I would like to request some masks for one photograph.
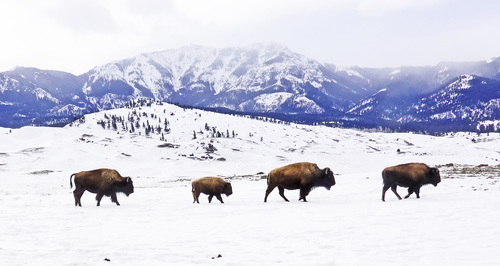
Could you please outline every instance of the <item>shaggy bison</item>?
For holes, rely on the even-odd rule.
[[[217,177],[203,177],[192,181],[192,192],[194,200],[193,203],[199,203],[199,197],[200,193],[203,193],[209,195],[208,199],[210,204],[214,196],[222,203],[224,203],[220,194],[224,194],[229,197],[232,193],[232,187],[230,183],[225,181],[221,178]]]
[[[385,201],[385,193],[390,188],[401,201],[401,196],[396,192],[397,186],[408,187],[408,194],[404,198],[408,198],[414,191],[418,199],[422,185],[431,184],[435,186],[441,181],[439,171],[437,168],[432,168],[422,163],[409,163],[385,168],[382,173],[383,180],[383,184],[382,200]]]
[[[82,206],[80,200],[83,194],[86,190],[93,193],[97,193],[96,198],[97,202],[97,206],[100,206],[100,201],[104,195],[111,197],[111,201],[115,203],[119,206],[117,199],[116,193],[119,192],[123,193],[127,196],[134,192],[133,182],[130,177],[122,177],[116,170],[103,168],[90,171],[84,171],[72,174],[70,177],[70,186],[73,187],[71,179],[74,175],[75,190],[73,192],[75,200],[75,206]]]
[[[302,200],[306,202],[306,197],[314,187],[325,187],[328,191],[335,183],[333,172],[328,168],[320,169],[316,164],[307,162],[301,162],[292,164],[272,170],[268,175],[267,181],[268,185],[265,195],[264,202],[267,202],[268,196],[276,186],[279,190],[279,194],[285,201],[289,201],[284,194],[284,189],[292,190],[296,189],[300,189],[300,194],[299,201]]]

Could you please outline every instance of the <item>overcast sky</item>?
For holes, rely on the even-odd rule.
[[[276,42],[287,46],[294,51],[320,61],[345,66],[379,67],[413,65],[433,65],[441,61],[460,61],[485,60],[500,56],[500,1],[490,0],[329,0],[253,0],[249,1],[235,0],[1,0],[0,5],[0,72],[12,69],[16,66],[25,66],[65,71],[80,75],[98,65],[148,52],[172,49],[191,44],[218,47],[246,46],[261,42]]]

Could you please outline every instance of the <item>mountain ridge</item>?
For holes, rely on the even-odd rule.
[[[223,108],[237,112],[284,116],[317,115],[316,121],[335,122],[339,125],[369,127],[363,120],[401,130],[408,124],[425,124],[431,120],[413,115],[407,106],[413,106],[429,95],[445,88],[462,75],[472,75],[478,79],[485,78],[491,80],[492,88],[485,96],[490,105],[461,106],[465,108],[490,108],[489,115],[478,117],[457,123],[457,119],[443,116],[439,120],[462,125],[451,128],[462,129],[473,129],[476,123],[500,119],[495,103],[499,89],[494,81],[500,80],[500,57],[485,61],[450,63],[443,62],[435,66],[388,68],[338,67],[332,64],[325,64],[292,51],[283,44],[256,44],[244,47],[214,48],[195,45],[143,54],[97,66],[79,76],[61,71],[41,70],[34,68],[20,68],[0,73],[0,126],[15,127],[26,125],[51,125],[65,123],[76,117],[93,111],[117,108],[134,99],[147,98],[203,108]],[[425,130],[430,126],[422,125],[420,129]]]

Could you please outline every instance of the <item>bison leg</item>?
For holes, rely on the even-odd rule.
[[[192,191],[193,199],[194,199],[193,202],[194,204],[195,202],[199,203],[198,196],[199,198],[200,193],[194,190]]]
[[[416,193],[417,198],[420,198],[419,194],[420,190],[420,187],[418,187],[414,189],[415,195]]]
[[[111,201],[117,204],[117,206],[120,206],[119,201],[118,203],[117,197],[115,192],[112,192],[110,196],[111,196]]]
[[[271,193],[276,186],[268,185],[268,189],[267,187],[266,192],[264,202],[267,202],[268,195]]]
[[[214,195],[212,194],[210,194],[208,198],[209,202],[210,204]]]
[[[81,206],[79,207],[83,206],[81,204],[81,198],[83,194],[85,191],[86,190],[75,189],[73,192],[75,200],[75,206]]]
[[[387,185],[385,185],[383,186],[382,197],[382,201],[385,201],[385,195],[386,191],[391,187]]]
[[[299,202],[301,199],[305,201],[303,202],[307,202],[306,197],[309,193],[309,190],[306,188],[302,188],[300,189],[300,193]]]
[[[289,200],[285,197],[284,192],[284,188],[280,186],[278,186],[279,191],[279,195],[286,201],[289,202]]]
[[[222,203],[224,203],[220,194],[216,194],[215,197]]]
[[[391,189],[398,198],[399,200],[403,199],[401,197],[397,192],[397,185],[395,185],[397,184],[393,185],[392,184]]]
[[[405,199],[409,198],[412,193],[414,192],[414,188],[413,187],[409,187],[408,189],[408,193],[405,197]]]
[[[102,198],[104,195],[105,194],[99,191],[96,196],[97,204],[97,206],[100,206],[100,202]]]
[[[195,202],[199,204],[199,197],[201,192],[199,191],[193,191],[193,196],[194,200],[193,203],[195,203]]]

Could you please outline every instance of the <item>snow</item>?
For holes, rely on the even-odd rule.
[[[455,119],[456,117],[456,116],[453,111],[448,111],[446,112],[440,113],[430,116],[431,119],[443,120],[444,119]]]
[[[365,77],[361,75],[358,71],[354,70],[352,67],[338,66],[337,66],[335,71],[338,72],[344,72],[348,75],[350,76],[354,76],[363,79],[365,79]]]
[[[45,99],[53,102],[57,104],[59,103],[59,100],[56,98],[55,98],[49,93],[43,89],[41,88],[35,88],[32,93],[35,94],[36,98],[39,99]]]
[[[264,112],[269,112],[277,110],[283,103],[293,96],[293,94],[288,92],[278,92],[274,93],[261,94],[253,99],[240,104],[240,109],[243,110],[249,109],[250,110],[258,110]]]
[[[14,104],[10,102],[8,102],[0,101],[0,105],[7,105],[5,106],[10,105],[10,106]]]
[[[462,166],[481,170],[481,164],[498,167],[500,141],[499,134],[454,133],[439,137],[407,133],[379,133],[326,127],[266,122],[248,118],[181,108],[165,104],[132,109],[120,109],[87,115],[84,119],[64,128],[27,127],[16,129],[0,128],[0,225],[0,260],[3,265],[196,265],[307,265],[497,265],[500,260],[500,230],[496,222],[500,217],[500,185],[497,172],[465,175]],[[262,202],[267,182],[261,177],[274,168],[298,161],[310,161],[333,170],[337,184],[329,191],[319,188],[312,191],[306,203],[297,201],[298,191],[284,191],[291,202],[284,202],[274,190],[266,203]],[[96,207],[95,195],[87,192],[82,197],[82,207],[75,207],[69,178],[72,173],[102,167],[113,168],[134,180],[135,192],[128,197],[118,194],[119,208],[106,198]],[[385,203],[381,201],[382,184],[380,174],[384,167],[407,162],[421,162],[440,167],[442,181],[437,187],[423,186],[420,199],[413,197],[400,201],[388,190]],[[155,125],[167,118],[171,132],[165,135],[166,141],[178,148],[158,148],[160,135],[155,133],[146,138],[142,127],[132,134],[121,130],[104,129],[96,122],[112,115],[127,117],[134,111],[143,114],[140,121]],[[192,203],[190,181],[209,174],[223,177],[232,182],[234,194],[224,198],[225,205],[215,200],[210,205],[205,194],[198,205]],[[225,132],[235,130],[235,137],[211,137],[212,128]],[[208,142],[216,148],[209,159],[203,159]],[[205,123],[211,128],[205,132]],[[193,130],[198,132],[193,140]]]
[[[59,115],[74,113],[80,112],[78,113],[83,113],[85,112],[85,108],[79,107],[75,105],[71,104],[69,104],[59,108],[55,108],[52,110]]]
[[[400,69],[396,69],[392,71],[389,75],[396,75],[401,73],[401,70]]]
[[[484,128],[490,127],[495,131],[500,131],[500,120],[487,120],[479,122],[477,126],[476,127],[477,130],[481,130],[479,129]]]
[[[445,67],[442,67],[436,74],[434,78],[435,82],[435,84],[442,84],[446,82],[450,77],[450,73],[449,68]]]
[[[305,84],[310,83],[319,88],[323,82],[337,82],[327,78],[323,72],[321,64],[304,56],[294,53],[284,46],[272,43],[270,44],[260,44],[239,48],[226,48],[222,49],[199,46],[189,46],[152,53],[144,54],[131,58],[96,67],[91,72],[90,82],[95,83],[98,79],[109,80],[121,80],[135,88],[137,93],[141,93],[137,86],[142,86],[151,90],[156,99],[161,99],[161,92],[166,93],[172,90],[177,92],[181,89],[194,90],[209,83],[215,95],[228,91],[243,88],[253,91],[263,91],[268,87],[270,82],[279,84],[282,79],[287,80],[296,87],[301,87]],[[87,88],[83,90],[88,93],[91,89]]]
[[[294,106],[299,107],[305,108],[305,113],[308,114],[316,114],[323,113],[324,111],[324,109],[320,107],[313,101],[304,96],[298,96],[293,99]]]
[[[448,86],[450,89],[455,91],[464,90],[470,89],[471,86],[470,83],[475,77],[472,75],[461,75],[458,80]]]

